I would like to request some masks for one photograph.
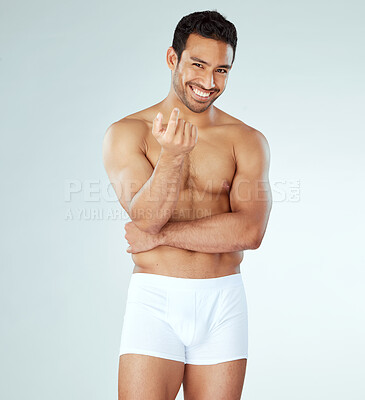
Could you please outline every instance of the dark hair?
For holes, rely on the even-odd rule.
[[[210,11],[202,11],[194,12],[183,17],[178,23],[175,29],[172,46],[174,49],[178,57],[178,63],[180,62],[181,56],[186,46],[187,39],[191,33],[195,33],[204,37],[222,41],[232,46],[233,50],[233,56],[232,65],[235,58],[236,47],[237,43],[237,34],[235,26],[216,10]]]

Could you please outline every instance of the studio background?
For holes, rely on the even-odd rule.
[[[364,103],[364,7],[360,1],[224,1],[147,2],[95,1],[27,1],[0,2],[1,211],[1,371],[0,398],[8,400],[28,399],[41,400],[111,400],[117,398],[118,353],[128,284],[133,267],[124,236],[124,225],[128,220],[111,190],[102,162],[102,142],[107,126],[125,116],[159,102],[169,93],[170,73],[166,63],[166,49],[171,45],[174,30],[181,17],[193,11],[217,9],[238,28],[237,55],[224,94],[213,104],[263,133],[269,141],[271,153],[270,178],[273,194],[273,208],[261,248],[246,252],[241,268],[247,296],[249,319],[249,356],[243,394],[244,400],[363,400],[365,391],[361,382],[364,353],[364,255],[363,251],[364,147],[363,109]]]

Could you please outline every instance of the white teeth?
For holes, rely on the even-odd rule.
[[[202,97],[209,97],[210,93],[207,94],[200,91],[194,88],[192,88],[195,93]]]

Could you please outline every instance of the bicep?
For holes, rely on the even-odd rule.
[[[246,140],[238,141],[235,146],[236,166],[236,172],[232,184],[230,194],[230,203],[232,212],[239,212],[243,214],[257,230],[263,234],[267,224],[272,205],[272,196],[269,178],[270,150],[266,138],[259,132],[255,130],[251,134],[246,136]]]
[[[132,131],[133,127],[131,124],[124,123],[115,123],[110,126],[106,132],[103,144],[103,160],[106,171],[120,203],[130,216],[130,204],[135,194],[138,192],[153,173],[153,168],[141,148],[141,140],[139,135]]]

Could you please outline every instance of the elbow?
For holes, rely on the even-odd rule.
[[[245,239],[246,245],[244,246],[246,250],[254,250],[258,249],[261,245],[263,239],[263,235],[260,233],[256,231],[255,231],[248,235],[247,234]]]
[[[150,226],[150,228],[149,226],[145,232],[148,232],[150,234],[155,235],[159,233],[160,233],[162,226]]]
[[[137,209],[130,206],[128,214],[133,222],[140,230],[150,234],[158,234],[162,228],[164,226],[165,222],[152,217],[151,212],[147,212],[143,209]]]
[[[163,226],[152,223],[152,221],[144,220],[135,220],[133,221],[135,224],[140,230],[150,234],[158,234],[160,231],[162,227]]]
[[[257,249],[260,247],[263,240],[264,236],[266,232],[266,228],[267,224],[263,227],[254,229],[254,230],[251,237],[252,237],[252,249]]]

